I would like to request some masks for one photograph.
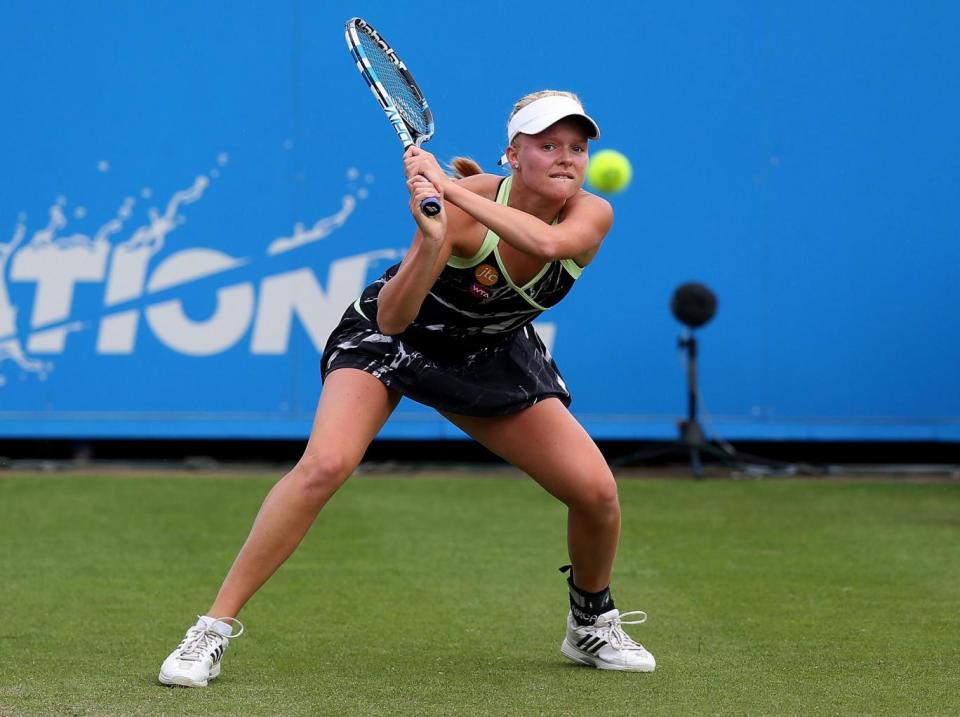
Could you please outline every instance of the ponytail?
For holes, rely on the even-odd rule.
[[[459,179],[483,173],[483,170],[477,162],[469,157],[453,157],[449,165],[453,172],[453,179]]]

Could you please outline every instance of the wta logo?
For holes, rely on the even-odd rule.
[[[499,279],[499,272],[493,266],[484,263],[477,266],[474,272],[476,282],[471,285],[468,290],[475,298],[482,300],[490,299],[491,293],[488,287],[492,287]]]
[[[49,209],[42,225],[30,231],[27,215],[19,215],[11,240],[0,244],[0,388],[6,383],[10,367],[43,380],[74,344],[92,345],[97,355],[132,355],[148,337],[174,353],[207,358],[240,347],[255,355],[280,355],[288,352],[292,328],[300,326],[318,353],[347,305],[362,291],[374,263],[397,260],[402,252],[390,248],[342,257],[330,262],[322,278],[306,260],[297,261],[296,250],[325,238],[346,224],[374,178],[351,168],[347,173],[348,191],[340,197],[339,209],[308,226],[297,222],[292,232],[269,241],[260,255],[238,256],[209,246],[175,246],[188,220],[188,207],[204,200],[229,158],[224,152],[217,158],[217,166],[155,206],[147,207],[144,219],[137,221],[137,201],[154,204],[152,189],[141,189],[138,200],[128,196],[114,215],[88,233],[68,230],[72,221],[89,225],[86,207],[73,206],[61,195]],[[99,171],[108,172],[107,162],[101,162]]]

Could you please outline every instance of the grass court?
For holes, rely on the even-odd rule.
[[[620,610],[646,610],[648,622],[629,631],[658,657],[653,675],[604,672],[574,666],[558,653],[566,610],[564,509],[532,482],[508,471],[358,475],[334,498],[300,549],[241,614],[248,633],[230,644],[221,677],[205,689],[170,689],[157,683],[159,664],[214,595],[275,475],[110,474],[0,474],[0,715],[941,715],[960,714],[960,484],[798,479],[755,481],[620,478],[624,527],[612,590]]]

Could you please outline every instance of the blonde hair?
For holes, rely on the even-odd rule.
[[[571,98],[582,106],[582,102],[575,93],[568,91],[547,89],[530,93],[519,99],[514,105],[508,119],[508,123],[521,109],[542,98],[552,96],[561,96]],[[449,165],[455,179],[458,179],[484,173],[481,167],[473,158],[456,156],[452,159]],[[511,145],[515,146],[516,137],[511,141]]]
[[[453,158],[449,164],[454,179],[461,179],[466,177],[484,173],[482,168],[473,158],[457,156]]]

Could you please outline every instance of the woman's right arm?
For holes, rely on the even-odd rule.
[[[378,296],[377,323],[382,334],[391,335],[402,333],[416,317],[427,294],[441,272],[452,252],[452,246],[447,234],[447,213],[443,207],[442,194],[430,181],[421,176],[414,176],[407,181],[410,194],[410,210],[417,223],[418,228],[410,247],[397,272],[382,288]],[[420,209],[420,201],[435,195],[441,199],[441,212],[433,217],[426,217]]]

